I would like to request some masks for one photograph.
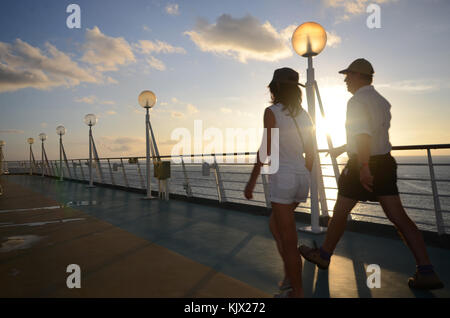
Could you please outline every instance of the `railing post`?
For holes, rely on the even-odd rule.
[[[144,182],[140,166],[139,159],[138,157],[136,163],[137,163],[138,171],[140,178],[141,188],[144,189]]]
[[[79,162],[82,178],[83,182],[85,180],[85,176],[84,174],[83,167],[81,159],[80,158]]]
[[[100,160],[93,137],[91,134],[91,139],[93,151],[95,159],[96,165],[96,171],[101,183],[103,183],[104,182],[103,177],[103,173]]]
[[[437,227],[438,235],[442,235],[445,234],[445,227],[442,215],[439,196],[435,178],[434,170],[431,153],[430,149],[429,148],[427,149],[428,163],[429,168],[433,197],[435,211],[436,223]]]
[[[215,176],[219,202],[222,203],[226,202],[227,201],[220,172],[219,167],[216,161],[216,157],[214,153],[214,164]]]
[[[192,197],[192,190],[189,181],[187,172],[184,161],[183,156],[181,156],[181,160],[184,177],[184,181],[185,181],[183,185],[186,192],[187,197]]]
[[[109,168],[110,176],[112,184],[115,185],[115,182],[114,177],[112,171],[111,165],[110,163],[110,159],[107,159],[108,164]]]
[[[72,161],[72,165],[74,173],[75,179],[79,179],[77,174],[76,167],[76,162],[75,164],[74,160],[70,160]]]
[[[48,175],[49,176],[51,175],[50,166],[48,160],[47,154],[46,153],[45,148],[43,148],[44,157],[45,161],[45,163],[44,167],[46,164]]]
[[[261,176],[264,192],[265,199],[266,203],[266,207],[269,209],[273,208],[271,206],[270,198],[269,187],[267,179],[267,175],[265,174],[261,174]]]
[[[125,169],[122,157],[121,159],[120,159],[123,172],[125,183],[127,188],[128,186],[129,188],[129,184],[127,178]]]
[[[69,164],[65,151],[63,144],[61,144],[62,151],[64,160],[68,171],[69,177],[70,178],[72,178],[72,174],[70,169]]]
[[[58,173],[53,175],[57,177],[58,175],[59,177],[59,170],[57,165],[55,161],[53,159],[52,164],[53,170],[57,172]]]
[[[4,170],[4,158],[2,149],[2,145],[0,145],[0,175],[2,175]]]

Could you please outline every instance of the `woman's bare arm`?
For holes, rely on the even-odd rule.
[[[267,147],[266,152],[269,157],[271,154],[271,129],[275,127],[275,117],[270,109],[266,108],[264,115],[264,127],[266,131],[267,141]],[[257,161],[254,165],[251,175],[246,187],[245,192],[245,196],[247,199],[251,199],[253,190],[256,184],[256,181],[260,173],[261,167],[263,165],[259,157],[259,151],[257,157]]]

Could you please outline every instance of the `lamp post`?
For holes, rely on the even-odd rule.
[[[30,147],[30,177],[32,174],[33,168],[32,164],[34,157],[32,150],[32,144],[34,143],[34,139],[32,138],[28,138],[27,141],[29,143]]]
[[[66,130],[64,126],[61,125],[56,128],[57,135],[58,134],[60,137],[59,144],[60,162],[60,177],[59,181],[63,181],[63,177],[62,162],[62,154],[63,150],[62,141],[62,137],[66,132]]]
[[[2,175],[4,171],[4,163],[3,146],[5,146],[5,141],[1,140],[0,141],[0,175]]]
[[[156,103],[157,99],[156,95],[152,91],[146,90],[141,92],[138,98],[138,103],[139,101],[140,106],[146,109],[146,162],[147,184],[147,196],[143,199],[152,199],[156,198],[151,195],[151,186],[150,163],[150,150],[152,150],[152,156],[154,151],[156,151],[157,158],[159,155],[154,138],[153,131],[151,127],[149,113],[149,109],[153,107]],[[150,139],[149,132],[151,132],[152,144],[150,144]]]
[[[89,127],[89,186],[90,188],[94,187],[93,183],[92,166],[92,145],[93,141],[92,132],[92,126],[93,126],[97,123],[98,119],[95,114],[88,114],[84,116],[84,121]]]
[[[41,152],[41,161],[42,177],[44,177],[44,155],[45,151],[44,146],[44,141],[46,140],[47,136],[45,133],[41,133],[40,135],[39,133],[39,137],[42,143]]]
[[[313,22],[306,22],[298,27],[294,32],[292,38],[292,45],[297,54],[308,59],[306,91],[308,106],[308,112],[312,119],[314,124],[316,124],[315,105],[315,95],[316,89],[319,97],[320,96],[315,79],[313,64],[313,57],[319,54],[324,48],[326,44],[327,38],[326,32],[320,24]],[[319,222],[319,195],[318,191],[320,191],[320,198],[323,215],[328,215],[324,188],[320,170],[320,159],[317,150],[317,139],[314,131],[314,142],[315,158],[311,178],[311,227],[301,229],[310,231],[314,233],[321,233],[326,230],[320,227]],[[320,99],[319,101],[323,116],[323,111]]]

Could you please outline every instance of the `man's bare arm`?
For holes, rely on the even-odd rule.
[[[364,164],[369,162],[370,154],[371,136],[367,134],[361,134],[356,136],[356,141],[358,156],[359,165]]]

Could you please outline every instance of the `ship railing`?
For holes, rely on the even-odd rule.
[[[268,175],[259,175],[252,200],[244,199],[243,191],[250,175],[257,152],[230,153],[198,154],[174,156],[168,155],[160,156],[161,160],[171,160],[170,193],[191,197],[212,199],[221,202],[231,202],[270,207],[268,184]],[[450,191],[446,192],[450,187],[450,162],[441,162],[437,163],[433,161],[432,150],[443,149],[450,149],[450,144],[431,145],[396,146],[392,149],[396,154],[420,150],[426,153],[426,162],[418,162],[398,163],[398,177],[400,193],[406,211],[420,228],[435,232],[440,235],[449,233],[450,217]],[[93,161],[93,177],[95,183],[145,190],[146,184],[146,172],[145,157],[108,157]],[[35,175],[42,175],[42,168],[45,176],[57,177],[61,174],[59,160],[49,160],[48,162],[10,161],[4,163],[10,173],[31,173]],[[331,160],[327,163],[326,150],[319,150],[327,205],[332,208],[337,198],[337,184]],[[389,223],[378,203],[362,202],[355,207],[350,215],[352,219],[378,223]],[[89,181],[89,160],[85,158],[69,159],[62,165],[63,177],[76,180]],[[402,174],[402,170],[408,167],[427,170],[427,175]],[[310,202],[308,197],[307,201],[299,204],[296,211],[310,213]],[[402,191],[402,183],[408,183],[418,191]],[[152,189],[157,189],[158,181],[151,172]],[[337,164],[342,168],[345,164]],[[413,183],[420,183],[419,187]]]

